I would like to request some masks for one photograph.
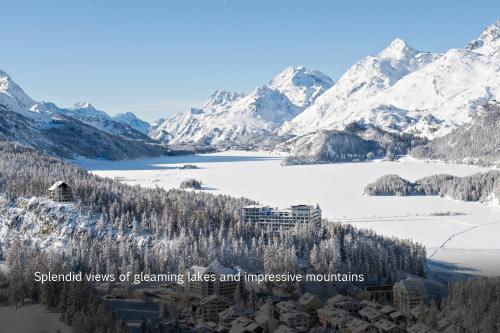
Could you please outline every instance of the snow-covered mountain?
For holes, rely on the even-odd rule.
[[[290,120],[301,112],[304,108],[315,100],[318,96],[332,85],[332,80],[325,75],[317,71],[312,71],[302,67],[293,68],[289,67],[272,79],[268,84],[258,88],[247,94],[242,94],[226,91],[216,91],[200,109],[194,109],[190,111],[165,120],[162,124],[152,131],[152,137],[165,142],[176,143],[201,143],[221,145],[228,144],[234,144],[251,146],[275,139],[274,131],[286,121]]]
[[[89,125],[97,128],[111,134],[128,138],[149,141],[148,131],[144,132],[140,131],[129,124],[127,121],[133,121],[131,115],[135,117],[133,114],[129,115],[125,114],[117,117],[112,117],[105,112],[98,110],[91,104],[87,102],[80,102],[75,104],[69,108],[59,108],[51,103],[41,102],[43,103],[37,103],[32,109],[51,115],[58,114],[62,114],[81,121]]]
[[[472,117],[480,107],[489,101],[500,99],[500,44],[499,39],[500,21],[485,29],[478,39],[471,42],[465,49],[452,49],[441,56],[416,51],[401,40],[397,39],[376,57],[368,57],[355,65],[331,88],[316,100],[314,104],[279,130],[280,134],[289,134],[302,135],[322,129],[343,129],[347,124],[356,121],[376,126],[389,131],[410,133],[431,138],[442,136],[458,126],[471,121]]]
[[[150,131],[151,127],[151,126],[148,122],[144,121],[137,117],[134,113],[130,112],[126,112],[124,113],[120,113],[113,116],[113,120],[114,120],[127,125],[136,130],[146,135],[148,135]]]
[[[41,124],[49,122],[49,120],[44,116],[35,112],[30,112],[31,110],[36,104],[23,90],[22,88],[15,83],[7,73],[0,70],[0,106],[4,109],[9,109]]]
[[[294,104],[302,108],[305,108],[312,104],[316,98],[322,94],[334,84],[333,80],[331,78],[320,72],[315,70],[310,70],[302,66],[297,67],[288,67],[270,81],[267,85],[272,89],[276,89],[285,95]]]
[[[410,152],[412,156],[423,159],[435,159],[461,163],[488,165],[500,165],[500,102],[496,102],[492,101],[481,108],[473,118],[471,122],[458,127],[448,134],[433,140],[426,145],[418,146]]]
[[[328,90],[321,96],[305,111],[291,121],[285,124],[280,130],[280,134],[286,134],[303,135],[321,129],[342,129],[346,125],[361,118],[360,111],[364,109],[364,104],[368,99],[372,98],[393,85],[407,75],[423,67],[440,56],[431,53],[418,51],[414,49],[401,39],[395,39],[390,45],[376,56],[368,56],[354,65]]]
[[[70,158],[80,156],[95,158],[114,159],[121,159],[157,156],[168,153],[168,148],[152,143],[151,139],[127,125],[111,119],[107,120],[108,115],[101,111],[97,111],[90,104],[85,104],[69,109],[62,109],[51,103],[34,101],[15,83],[7,73],[0,71],[0,140],[17,142],[57,156]],[[99,129],[106,126],[106,131]]]

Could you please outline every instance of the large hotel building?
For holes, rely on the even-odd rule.
[[[314,206],[308,205],[293,205],[288,208],[282,209],[259,205],[251,205],[242,208],[242,220],[247,223],[251,223],[263,228],[268,232],[273,233],[291,229],[298,225],[302,225],[321,221],[321,210],[318,205]]]

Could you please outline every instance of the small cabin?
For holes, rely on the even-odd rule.
[[[73,200],[73,197],[71,189],[65,182],[61,181],[58,181],[52,185],[48,190],[48,197],[52,200],[58,202],[69,202]]]

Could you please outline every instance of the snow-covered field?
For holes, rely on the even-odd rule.
[[[320,204],[324,215],[334,221],[353,224],[358,227],[369,228],[381,234],[414,240],[423,243],[428,249],[428,256],[434,260],[443,261],[456,265],[460,270],[484,274],[500,274],[500,250],[500,208],[478,203],[468,203],[436,197],[371,197],[363,194],[364,187],[379,177],[388,174],[397,174],[412,181],[430,175],[444,173],[462,176],[485,170],[478,167],[437,163],[427,163],[407,159],[399,162],[381,162],[294,166],[280,166],[283,156],[267,153],[229,151],[220,153],[188,156],[181,156],[118,162],[87,160],[77,161],[81,166],[101,176],[116,178],[130,184],[151,187],[178,188],[181,181],[191,177],[203,181],[205,191],[216,194],[227,194],[247,197],[268,205],[283,207],[298,203]],[[188,163],[198,165],[198,169],[179,170],[178,167]],[[437,216],[433,214],[445,211],[463,213],[463,215]]]

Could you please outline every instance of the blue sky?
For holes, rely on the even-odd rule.
[[[107,112],[133,111],[143,118],[151,120],[199,106],[214,90],[221,89],[245,92],[265,83],[285,67],[302,65],[319,70],[336,79],[350,66],[367,54],[376,54],[395,38],[400,36],[417,49],[442,53],[452,47],[461,47],[478,36],[482,29],[500,17],[500,1],[346,1],[284,1],[260,0],[110,1],[8,1],[0,0],[1,26],[0,31],[0,68],[10,74],[34,99],[54,102],[63,107],[79,101],[87,101]]]

